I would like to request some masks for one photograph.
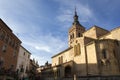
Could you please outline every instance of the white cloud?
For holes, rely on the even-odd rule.
[[[55,0],[56,1],[60,2],[62,6],[60,6],[59,13],[59,15],[57,17],[58,20],[62,22],[69,22],[73,21],[73,19],[75,7],[76,5],[78,15],[79,17],[80,22],[87,22],[92,19],[95,20],[96,20],[94,14],[88,5],[81,4],[80,1],[75,1],[77,2],[70,0],[65,0],[67,1],[63,0],[59,0],[61,1]]]
[[[61,14],[58,16],[57,17],[58,20],[62,22],[68,22],[72,21],[72,16],[73,16],[71,12],[69,11],[71,10],[62,10]]]
[[[64,46],[67,44],[59,37],[55,37],[50,34],[52,33],[48,33],[48,35],[44,35],[46,34],[42,35],[39,33],[37,34],[33,34],[34,36],[27,34],[27,36],[23,37],[25,36],[21,36],[22,41],[23,39],[23,44],[26,45],[27,45],[37,50],[38,51],[44,51],[48,53],[54,54],[67,46]]]
[[[36,1],[30,0],[11,0],[13,1],[6,0],[2,0],[0,3],[0,18],[3,19],[4,22],[7,23],[8,26],[16,33],[27,33],[31,31],[32,30],[33,33],[33,30],[36,31],[40,30],[40,27],[35,23],[37,19],[41,19],[41,18],[43,19],[44,17],[39,14],[41,12],[36,5]],[[42,4],[40,0],[39,3],[40,1],[39,5],[39,9],[41,9]],[[29,30],[30,28],[31,30]]]
[[[35,46],[36,49],[41,51],[41,50],[51,53],[50,47],[46,46]]]

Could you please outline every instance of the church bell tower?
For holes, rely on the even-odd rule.
[[[69,29],[68,36],[69,40],[68,38],[69,42],[69,47],[73,46],[74,42],[75,42],[76,38],[82,37],[82,33],[85,32],[85,28],[80,24],[78,20],[78,17],[77,12],[75,7],[75,11],[73,19],[74,17],[74,21],[71,28]]]

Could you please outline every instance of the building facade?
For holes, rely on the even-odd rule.
[[[3,19],[0,19],[0,69],[5,69],[7,71],[16,71],[17,63],[19,49],[21,42],[13,33],[11,29],[1,20]]]
[[[17,63],[17,67],[18,73],[20,79],[28,77],[29,69],[30,63],[30,59],[31,53],[22,46],[20,46],[19,51]]]
[[[38,74],[37,70],[39,67],[37,60],[36,62],[35,59],[30,59],[30,61],[29,66],[30,64],[29,69],[29,77],[30,75],[29,79],[32,80],[36,80],[37,75],[38,77],[37,72]]]
[[[69,30],[68,33],[68,45],[69,47],[65,50],[53,56],[52,57],[52,70],[51,74],[53,73],[55,78],[72,77],[75,75],[78,77],[87,76],[120,76],[120,39],[120,27],[118,27],[110,31],[104,29],[95,25],[86,31],[85,27],[80,24],[78,20],[78,16],[76,11],[75,10],[74,21],[72,26]]]

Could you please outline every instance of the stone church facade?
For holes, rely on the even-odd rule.
[[[50,76],[54,76],[57,78],[69,77],[73,77],[75,74],[77,77],[88,76],[119,76],[120,74],[120,27],[118,27],[110,31],[106,30],[95,25],[89,29],[87,31],[84,26],[81,25],[78,20],[78,16],[76,11],[75,10],[74,21],[72,26],[69,30],[68,35],[68,43],[69,47],[65,50],[53,56],[52,57],[52,66],[48,68],[47,67],[44,71],[48,72],[48,77]]]
[[[85,30],[85,27],[80,24],[78,20],[77,12],[75,10],[74,21],[72,26],[69,30],[68,34],[68,38],[69,42],[68,41],[69,46],[67,49],[57,54],[52,57],[52,69],[55,73],[55,76],[60,77],[72,77],[73,75],[80,76],[94,76],[98,75],[105,76],[113,76],[120,75],[120,27],[118,27],[110,31],[106,30],[95,25],[89,29],[87,30]]]

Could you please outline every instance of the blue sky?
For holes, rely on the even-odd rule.
[[[51,57],[55,54],[59,53],[60,52],[68,47],[68,30],[72,25],[74,13],[75,6],[77,7],[77,11],[79,18],[80,23],[87,29],[88,29],[94,25],[96,25],[106,29],[110,30],[116,27],[120,26],[120,22],[119,24],[120,18],[120,0],[11,0],[13,1],[7,0],[0,0],[0,17],[13,31],[19,38],[22,41],[22,45],[28,50],[32,53],[32,54],[31,58],[35,58],[35,60],[38,60],[39,64],[42,65],[47,61],[51,62]]]

